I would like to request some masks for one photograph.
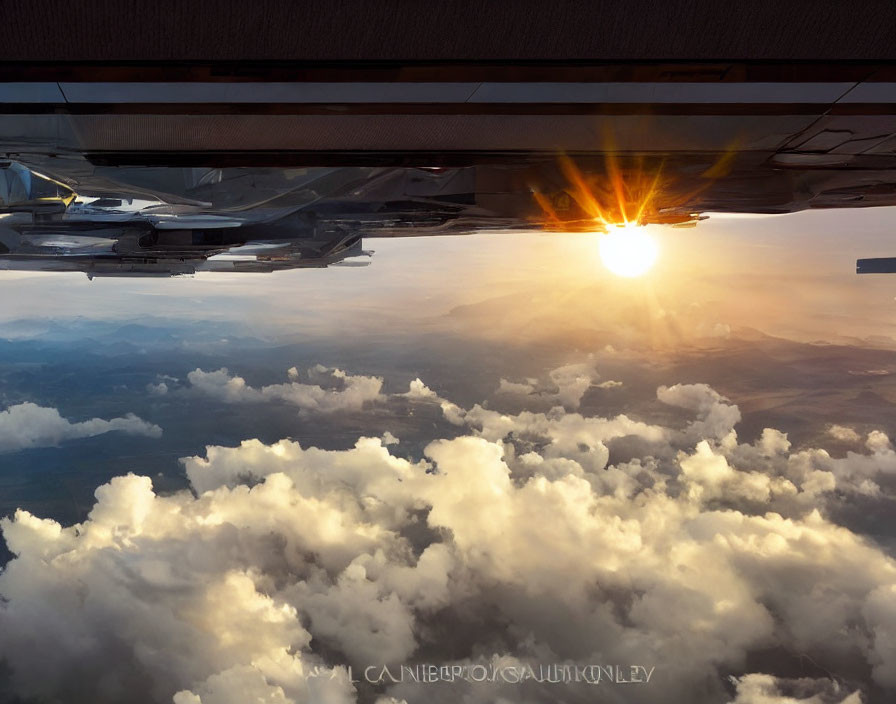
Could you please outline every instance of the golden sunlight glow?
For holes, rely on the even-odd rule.
[[[598,236],[598,247],[602,263],[618,276],[635,277],[644,274],[653,266],[659,254],[658,242],[638,227],[645,225],[665,225],[677,228],[693,227],[707,216],[701,214],[700,197],[715,181],[729,173],[738,150],[737,139],[705,169],[680,181],[674,168],[670,172],[665,170],[666,158],[617,153],[612,135],[605,135],[602,165],[593,157],[578,165],[569,156],[563,155],[558,158],[559,175],[565,183],[561,185],[557,178],[546,177],[540,182],[533,176],[528,184],[536,205],[531,219],[541,230],[551,232],[595,232]]]
[[[651,269],[659,256],[659,246],[655,238],[640,228],[645,225],[665,225],[677,228],[693,227],[707,216],[700,214],[699,198],[714,182],[728,173],[738,152],[738,141],[734,142],[708,166],[694,176],[679,180],[675,170],[664,172],[665,158],[651,158],[635,154],[624,155],[616,152],[611,134],[606,134],[602,165],[593,158],[582,166],[564,154],[558,158],[559,175],[566,182],[561,186],[556,178],[528,184],[537,208],[531,219],[543,230],[551,232],[594,232],[598,238],[598,250],[604,266],[619,277],[638,277]]]
[[[598,243],[601,260],[606,268],[617,275],[625,277],[637,277],[647,272],[654,265],[659,253],[659,247],[657,241],[634,223],[628,223],[622,226],[608,228],[607,234],[600,234]]]

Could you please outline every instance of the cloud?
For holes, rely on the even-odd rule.
[[[306,675],[316,660],[290,654],[307,646],[310,637],[290,606],[265,594],[257,583],[259,571],[224,557],[225,546],[239,534],[238,522],[215,525],[216,509],[204,510],[185,494],[166,499],[153,494],[149,479],[131,475],[117,478],[97,491],[97,502],[87,522],[77,529],[64,529],[21,512],[1,525],[9,547],[18,555],[0,576],[6,607],[0,613],[2,655],[14,664],[23,695],[74,701],[170,701],[175,692],[190,687],[211,703],[236,701],[249,691],[263,701],[276,701],[278,688],[294,701],[310,701]],[[33,644],[16,653],[28,640]]]
[[[128,434],[159,438],[162,434],[162,428],[147,422],[132,414],[109,420],[95,418],[80,422],[72,422],[62,417],[57,409],[39,406],[32,403],[22,403],[0,411],[0,452],[9,452],[29,448],[55,446],[66,440],[96,436],[113,431],[120,431]]]
[[[408,392],[404,393],[403,396],[411,400],[438,400],[439,398],[435,391],[426,386],[423,381],[417,378],[410,382]]]
[[[529,395],[535,391],[536,380],[521,382],[512,382],[505,379],[501,378],[499,383],[499,387],[496,393],[503,394],[510,394]]]
[[[732,678],[737,690],[737,696],[729,704],[862,704],[863,700],[860,691],[844,692],[844,687],[831,680],[799,679],[787,680],[764,674],[751,674],[738,678]]]
[[[162,396],[167,394],[169,390],[167,383],[161,382],[157,384],[148,383],[146,387],[147,392],[152,396]]]
[[[840,425],[833,424],[828,427],[827,432],[833,438],[842,442],[857,443],[861,441],[861,436],[852,428]]]
[[[392,445],[397,444],[401,441],[390,432],[386,431],[382,437],[382,445]]]
[[[582,398],[591,384],[599,378],[594,369],[593,364],[584,363],[568,365],[552,370],[549,374],[550,381],[557,387],[556,398],[566,408],[578,408]]]
[[[893,449],[889,437],[883,432],[879,430],[873,430],[868,434],[866,442],[866,447],[874,453],[877,454],[884,454],[892,452]]]
[[[361,438],[347,450],[323,450],[286,439],[270,444],[248,439],[235,447],[208,446],[203,454],[181,460],[193,491],[156,495],[148,477],[120,476],[96,490],[96,504],[83,524],[65,527],[21,510],[0,525],[14,558],[0,575],[0,657],[8,662],[17,694],[73,702],[170,702],[192,704],[343,702],[380,695],[408,701],[594,701],[590,685],[481,683],[439,686],[408,683],[364,691],[349,680],[347,665],[357,675],[366,665],[435,662],[441,664],[638,663],[657,668],[657,683],[599,690],[610,704],[711,701],[739,704],[861,704],[859,687],[834,683],[866,679],[891,694],[896,688],[896,563],[881,547],[834,521],[827,512],[868,482],[881,486],[896,468],[894,451],[883,433],[871,434],[865,452],[834,459],[819,447],[793,451],[786,434],[769,428],[752,444],[737,441],[738,408],[706,385],[660,387],[658,400],[687,414],[675,428],[623,415],[586,415],[555,407],[544,413],[505,414],[479,405],[463,409],[414,380],[400,402],[438,404],[452,433],[446,438],[435,426],[419,458],[392,455],[394,437]],[[190,383],[225,397],[257,401],[283,400],[223,371],[193,373]],[[832,679],[798,680],[755,671],[754,654],[777,656],[782,671],[801,657],[834,674]],[[643,451],[614,462],[610,450],[621,442]],[[346,379],[316,367],[308,377]]]
[[[578,409],[587,390],[593,386],[600,388],[611,388],[623,385],[619,382],[610,380],[598,383],[600,378],[595,368],[592,355],[588,362],[568,364],[549,371],[546,380],[540,383],[538,379],[530,378],[522,382],[516,382],[501,378],[497,394],[524,397],[528,400],[536,399],[546,401],[551,404],[558,404],[567,409]]]
[[[692,411],[698,414],[698,419],[689,424],[685,432],[686,436],[692,440],[708,439],[721,440],[728,436],[742,417],[738,408],[706,384],[677,384],[671,387],[662,386],[657,391],[657,397],[662,403]]]
[[[486,408],[478,403],[467,410],[435,393],[418,378],[410,383],[409,392],[398,395],[412,401],[438,404],[445,419],[453,425],[467,427],[477,435],[494,442],[512,438],[524,451],[539,450],[538,461],[549,460],[548,464],[541,467],[544,472],[556,463],[571,459],[590,470],[604,469],[609,458],[608,443],[619,438],[637,438],[648,444],[662,443],[668,439],[668,429],[634,420],[623,414],[611,419],[599,417],[585,417],[577,413],[569,413],[561,406],[555,406],[545,413],[522,412],[518,414],[506,413]],[[579,374],[579,365],[568,365],[550,373],[556,379],[569,381],[574,378],[583,379]],[[575,393],[575,405],[586,387],[581,383]],[[593,378],[599,378],[596,374],[587,376],[589,387]],[[569,391],[573,383],[560,382]],[[558,394],[549,394],[550,399],[558,400]],[[534,455],[525,461],[535,462]],[[573,396],[566,399],[569,403]]]
[[[289,383],[264,386],[258,389],[251,387],[242,377],[234,376],[225,368],[210,372],[206,372],[198,368],[187,375],[188,381],[194,389],[225,402],[238,403],[257,403],[276,400],[298,407],[301,413],[332,413],[342,411],[359,411],[365,404],[385,399],[381,393],[383,379],[378,377],[352,376],[338,369],[331,369],[318,365],[306,372],[311,380],[321,380],[327,387],[299,382],[300,374],[294,366],[288,370]]]

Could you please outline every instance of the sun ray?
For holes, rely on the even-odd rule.
[[[646,195],[641,199],[635,219],[635,222],[640,223],[644,214],[644,211],[651,202],[657,190],[662,172],[662,163],[658,168]]]
[[[581,172],[568,156],[564,155],[560,157],[560,168],[573,187],[570,195],[579,205],[587,215],[602,223],[607,225],[608,219],[593,193],[593,189],[587,185]]]

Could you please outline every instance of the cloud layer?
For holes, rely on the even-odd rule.
[[[785,434],[769,428],[752,444],[737,439],[738,407],[704,384],[659,387],[656,401],[681,415],[680,424],[572,412],[584,395],[578,373],[555,375],[557,405],[544,412],[503,413],[480,404],[463,409],[415,380],[405,395],[382,396],[381,380],[314,369],[333,380],[333,389],[297,382],[255,389],[225,371],[191,373],[191,385],[231,401],[293,400],[305,412],[360,408],[373,398],[399,414],[410,404],[431,404],[443,417],[419,458],[399,457],[395,437],[361,438],[348,450],[324,450],[285,440],[269,445],[254,439],[181,460],[194,492],[157,495],[149,478],[124,475],[97,489],[97,502],[85,523],[67,528],[22,511],[0,524],[14,558],[0,576],[0,655],[11,667],[19,694],[71,702],[164,702],[210,704],[372,701],[380,695],[411,702],[579,701],[762,704],[857,704],[896,692],[896,563],[882,548],[831,519],[839,505],[856,499],[882,501],[896,473],[896,454],[882,431],[869,434],[864,450],[836,458],[820,448],[793,450]],[[641,664],[657,668],[650,684],[624,686],[525,682],[372,685],[350,681],[370,666],[416,663],[520,667],[549,663]],[[751,664],[759,653],[774,654],[778,672],[753,671]],[[812,677],[784,671],[802,658],[814,664]]]

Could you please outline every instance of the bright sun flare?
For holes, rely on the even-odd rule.
[[[633,223],[629,223],[624,226],[610,227],[608,233],[599,235],[599,253],[604,266],[616,275],[627,277],[636,277],[645,273],[652,267],[656,260],[659,252],[659,246],[655,239]]]

